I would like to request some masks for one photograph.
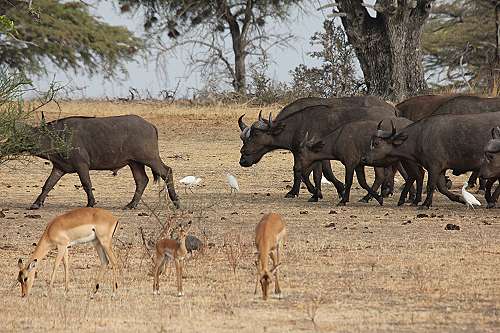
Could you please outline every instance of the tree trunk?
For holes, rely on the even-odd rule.
[[[238,94],[242,95],[246,95],[246,67],[245,60],[246,56],[245,51],[241,44],[242,44],[241,39],[235,40],[233,38],[233,47],[235,63],[235,69],[234,74],[235,72],[233,83],[233,87]]]
[[[495,9],[496,31],[496,43],[495,58],[492,64],[492,71],[491,96],[498,96],[499,90],[498,86],[500,79],[500,3],[497,2],[495,5]]]
[[[420,94],[427,90],[422,62],[422,54],[420,48],[422,29],[430,11],[430,3],[434,0],[378,0],[374,7],[378,15],[374,18],[369,15],[366,8],[361,5],[362,0],[338,0],[340,12],[345,13],[342,22],[350,43],[354,48],[362,69],[369,94],[376,95],[392,101],[400,101],[408,97]]]

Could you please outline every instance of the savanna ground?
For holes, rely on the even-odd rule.
[[[349,206],[340,208],[333,205],[337,200],[333,187],[324,187],[325,199],[318,203],[307,203],[308,193],[302,188],[300,198],[284,199],[292,178],[292,155],[278,150],[265,156],[258,165],[244,170],[238,164],[240,143],[236,117],[246,112],[248,123],[260,110],[241,107],[191,108],[156,104],[126,104],[73,102],[61,104],[61,115],[54,105],[45,109],[48,118],[71,115],[96,115],[139,114],[157,125],[160,132],[160,149],[163,160],[173,168],[177,191],[188,211],[171,214],[165,204],[161,204],[160,222],[194,220],[192,232],[213,246],[188,261],[184,285],[185,297],[176,298],[175,277],[171,269],[160,279],[161,296],[152,295],[151,262],[142,243],[139,227],[153,240],[161,228],[150,212],[158,205],[158,186],[150,183],[143,198],[149,209],[142,203],[137,210],[125,211],[120,209],[132,198],[134,184],[129,168],[121,169],[116,177],[106,171],[91,173],[98,206],[111,210],[121,220],[113,244],[121,260],[118,296],[111,298],[110,275],[106,277],[105,285],[93,300],[89,296],[98,265],[97,255],[90,244],[70,249],[71,280],[69,294],[64,293],[62,264],[59,270],[52,296],[45,296],[54,253],[39,265],[39,273],[30,297],[21,299],[19,286],[13,286],[17,273],[17,258],[28,258],[47,223],[55,216],[87,203],[77,175],[66,175],[49,195],[41,211],[26,211],[39,193],[51,167],[37,158],[26,164],[16,163],[0,169],[0,208],[8,209],[0,222],[0,291],[3,305],[0,315],[0,331],[55,331],[236,332],[281,332],[294,331],[345,332],[499,332],[500,325],[500,210],[479,208],[474,211],[451,201],[439,194],[435,195],[434,207],[424,212],[428,217],[418,218],[414,206],[396,207],[396,196],[386,199],[383,208],[374,202],[363,204],[356,201],[364,194],[355,183]],[[289,236],[280,273],[284,298],[265,301],[253,294],[255,282],[253,231],[262,214],[271,211],[280,212],[286,220]],[[203,186],[187,194],[177,181],[186,174],[203,177]],[[231,197],[225,179],[225,169],[239,178],[241,192]],[[459,225],[460,231],[445,231],[447,222]],[[343,172],[340,164],[334,163],[337,174],[342,180]],[[454,179],[455,192],[463,182],[463,177]],[[40,214],[40,218],[28,218],[27,214]],[[263,111],[278,111],[279,106]],[[227,260],[232,251],[234,260]],[[144,212],[151,216],[137,216]]]

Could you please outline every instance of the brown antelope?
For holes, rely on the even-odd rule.
[[[258,256],[255,263],[257,268],[258,275],[254,293],[256,293],[258,284],[260,282],[263,294],[263,298],[265,301],[268,297],[268,291],[269,285],[272,281],[272,274],[275,278],[275,293],[281,299],[281,290],[279,286],[278,275],[277,269],[280,264],[280,253],[286,234],[286,229],[282,217],[278,214],[274,213],[270,213],[263,216],[261,220],[256,227],[255,232],[255,242],[258,252]],[[273,268],[268,270],[269,258],[270,257],[273,263]]]
[[[178,235],[177,239],[167,239],[167,238],[159,240],[156,245],[156,253],[154,259],[155,268],[154,269],[154,273],[153,294],[159,294],[159,277],[164,270],[165,265],[170,259],[174,260],[176,271],[177,288],[178,296],[183,296],[182,281],[183,262],[187,254],[187,250],[185,242],[188,232],[191,226],[191,222],[189,222],[186,228],[179,224],[178,229]]]
[[[113,270],[113,296],[117,288],[116,275],[117,260],[112,250],[112,238],[117,227],[118,221],[110,212],[99,208],[94,208],[86,207],[72,210],[62,215],[58,216],[49,222],[38,243],[27,265],[23,265],[22,259],[19,259],[18,264],[20,270],[18,276],[18,281],[21,285],[21,289],[22,297],[27,296],[32,288],[35,276],[36,266],[48,253],[52,248],[56,247],[58,252],[54,264],[49,286],[49,292],[51,291],[57,269],[62,260],[65,272],[65,291],[68,292],[69,278],[68,246],[92,242],[97,252],[101,262],[101,266],[97,276],[94,294],[99,290],[99,282],[106,266],[111,262]]]

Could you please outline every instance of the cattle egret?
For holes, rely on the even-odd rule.
[[[230,187],[231,193],[232,193],[234,189],[235,192],[239,192],[239,187],[238,182],[236,177],[229,173],[227,173],[227,180]]]
[[[474,205],[482,206],[481,205],[481,203],[470,193],[466,191],[466,186],[467,188],[468,184],[469,183],[465,182],[462,188],[462,196],[466,202],[467,208],[472,207],[474,210]]]
[[[188,187],[191,192],[192,192],[192,188],[200,184],[202,180],[200,177],[191,176],[187,176],[178,181],[182,184],[185,185],[185,190],[187,191]]]

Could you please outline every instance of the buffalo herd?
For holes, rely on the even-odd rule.
[[[401,205],[408,201],[417,206],[422,198],[424,174],[427,170],[426,197],[420,208],[431,207],[435,187],[453,201],[464,203],[463,198],[449,190],[450,186],[446,171],[450,169],[455,176],[472,171],[468,182],[470,187],[476,186],[477,177],[489,208],[494,207],[500,195],[500,185],[491,193],[493,185],[500,175],[500,99],[463,95],[425,95],[413,97],[394,106],[374,96],[362,96],[335,98],[301,98],[284,107],[273,120],[272,114],[264,118],[261,112],[255,122],[246,125],[243,114],[238,120],[242,144],[239,165],[249,167],[259,162],[265,154],[276,149],[291,150],[294,159],[292,188],[285,196],[289,198],[298,196],[302,181],[312,195],[309,201],[317,201],[322,198],[321,183],[323,176],[333,184],[340,198],[339,205],[345,205],[349,200],[354,173],[367,194],[359,201],[367,202],[373,198],[383,205],[383,198],[394,192],[394,174],[399,171],[405,182],[397,205]],[[151,169],[155,181],[163,179],[170,198],[175,206],[179,207],[179,200],[174,188],[172,169],[163,163],[159,155],[157,127],[138,116],[129,115],[112,117],[69,117],[45,123],[46,128],[55,131],[68,131],[71,148],[70,153],[41,153],[36,155],[52,162],[53,168],[31,210],[42,206],[48,193],[65,173],[77,173],[87,196],[87,206],[95,206],[89,170],[117,170],[128,165],[132,172],[136,186],[134,197],[124,208],[136,208],[149,180],[145,170],[145,165]],[[345,167],[344,183],[336,178],[329,163],[333,160],[340,161]],[[375,181],[370,187],[365,178],[365,166],[375,167]],[[41,135],[41,145],[48,147],[54,144],[52,138]],[[40,128],[34,127],[33,134],[40,134]],[[313,172],[313,183],[308,179]]]
[[[393,191],[395,173],[397,169],[406,181],[397,204],[402,206],[408,199],[415,207],[421,201],[424,175],[427,170],[426,197],[420,208],[430,208],[435,188],[454,202],[466,203],[463,198],[449,190],[450,186],[446,171],[450,169],[455,176],[471,171],[469,187],[475,186],[478,177],[480,190],[484,190],[488,208],[494,207],[500,193],[500,186],[491,194],[492,186],[500,175],[500,126],[500,98],[491,98],[463,95],[426,95],[413,97],[394,106],[374,96],[350,97],[322,99],[318,98],[302,98],[284,107],[276,117],[259,115],[256,121],[248,125],[244,121],[244,114],[239,119],[240,137],[242,141],[240,166],[248,167],[259,162],[263,155],[275,149],[285,149],[292,152],[294,159],[294,184],[285,197],[298,196],[301,180],[312,195],[310,202],[322,199],[321,180],[323,176],[334,184],[340,198],[339,205],[346,205],[355,172],[359,183],[368,193],[361,201],[367,201],[373,197],[382,205],[384,196]],[[335,178],[330,163],[331,159],[340,161],[345,167],[345,183]],[[371,187],[366,183],[364,166],[375,167],[375,181]],[[312,170],[314,185],[308,180]],[[377,190],[382,185],[382,190],[379,195]]]

